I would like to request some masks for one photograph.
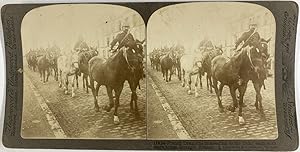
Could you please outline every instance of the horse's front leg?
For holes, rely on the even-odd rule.
[[[263,119],[265,118],[265,116],[262,104],[262,97],[261,93],[262,83],[257,82],[253,82],[253,85],[256,92],[256,99],[255,104],[256,110],[259,110]]]
[[[63,84],[62,73],[61,71],[58,71],[59,83],[59,88],[61,88]]]
[[[99,112],[99,106],[97,100],[97,93],[98,93],[94,86],[94,79],[92,78],[90,78],[90,83],[87,87],[91,88],[94,99],[94,107],[96,112]]]
[[[236,96],[236,88],[233,84],[232,86],[229,86],[230,90],[230,93],[232,97],[233,103],[231,106],[229,106],[228,110],[232,112],[236,111],[235,110],[238,106],[238,104]],[[219,95],[221,95],[221,92],[219,92]],[[220,89],[219,91],[221,91]]]
[[[207,90],[209,91],[209,84],[210,86],[209,82],[208,73],[206,73],[207,86]]]
[[[218,82],[214,77],[213,79],[213,85],[215,92],[217,96],[219,109],[220,112],[224,112],[224,108],[222,104],[222,99],[221,101],[219,90],[217,84],[218,86]]]
[[[46,69],[43,69],[42,71],[43,83],[47,82],[46,81]]]
[[[56,68],[54,69],[55,73],[55,80],[58,81],[58,69]]]
[[[85,74],[83,74],[82,79],[83,90],[85,90]]]
[[[75,95],[75,82],[77,79],[76,80],[76,75],[75,73],[72,77],[72,84],[71,97],[74,97]],[[77,87],[78,87],[78,86],[77,85]]]
[[[64,74],[65,78],[64,80],[65,82],[64,81],[65,87],[64,85],[65,93],[66,94],[68,94],[68,86],[69,82],[68,79],[68,75],[66,74]]]
[[[165,79],[167,83],[168,81],[168,69],[165,69]]]
[[[120,95],[122,91],[123,87],[123,83],[122,85],[114,89],[115,91],[115,103],[114,108],[115,106],[114,115],[114,124],[119,124],[118,112],[119,102]]]
[[[212,86],[211,74],[209,73],[207,73],[209,82],[210,90],[211,93],[213,93]],[[223,84],[223,86],[224,86],[224,85]],[[222,88],[223,90],[223,87]],[[221,91],[222,91],[222,90],[221,89]]]
[[[238,88],[240,93],[238,105],[239,107],[238,118],[239,116],[239,123],[240,125],[244,125],[245,123],[245,121],[242,115],[243,102],[243,98],[247,88],[247,82],[243,82],[242,85],[241,84]]]
[[[78,76],[75,72],[75,76],[76,84],[77,88],[79,88]],[[74,82],[75,82],[75,81],[74,80]]]
[[[136,91],[137,85],[135,85],[132,83],[130,83],[130,88],[132,93],[131,95],[130,110],[136,114],[134,115],[137,117],[139,117],[138,107],[137,105],[137,101],[138,97]],[[133,110],[133,103],[134,101],[134,107],[135,105],[134,112]]]
[[[191,85],[192,81],[191,78],[192,74],[190,73],[189,72],[188,79],[188,94],[190,95],[192,93],[191,90]]]
[[[219,96],[222,101],[222,93],[224,86],[224,84],[222,83],[220,83],[219,88]],[[212,83],[211,86],[212,88]]]
[[[87,88],[88,84],[88,80],[89,76],[87,75],[85,75],[85,79],[86,89],[86,93],[89,93],[88,86]]]
[[[181,68],[179,66],[177,69],[178,74],[178,78],[180,82],[182,78],[181,75]]]
[[[109,98],[109,105],[107,105],[103,108],[108,112],[110,112],[111,108],[114,107],[114,102],[113,95],[112,91],[113,91],[112,87],[108,86],[106,86],[107,93]]]
[[[171,81],[171,79],[173,72],[173,68],[170,69],[169,81]]]
[[[165,72],[163,68],[161,68],[162,70],[161,71],[163,76],[163,80],[165,80]]]
[[[202,90],[203,87],[202,82],[202,78],[201,71],[198,72],[199,80],[200,87]]]
[[[42,70],[39,69],[40,77],[40,81],[43,82],[43,77]]]
[[[196,75],[195,86],[195,97],[198,97],[199,96],[198,89],[198,84],[200,80],[199,81],[199,76],[201,75]]]
[[[182,68],[181,76],[182,74],[181,78],[182,76],[182,87],[185,87],[185,72]]]
[[[50,75],[50,69],[48,67],[46,71],[47,73],[46,82],[48,82],[48,79]]]

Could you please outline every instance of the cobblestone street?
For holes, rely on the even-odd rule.
[[[244,99],[244,101],[247,106],[243,109],[243,113],[246,123],[245,125],[241,126],[238,124],[237,109],[235,113],[227,111],[220,113],[218,109],[217,98],[215,93],[210,93],[206,88],[206,79],[202,79],[204,88],[200,89],[200,95],[197,99],[193,94],[188,96],[186,88],[181,87],[181,84],[177,77],[173,74],[172,81],[167,83],[164,81],[161,73],[156,71],[149,67],[148,69],[149,77],[154,81],[149,81],[148,90],[151,90],[151,83],[154,83],[165,98],[166,98],[168,103],[175,113],[190,137],[193,139],[266,139],[276,139],[278,134],[277,129],[277,125],[275,109],[275,101],[273,84],[274,78],[272,77],[267,79],[266,83],[266,90],[262,90],[264,112],[266,116],[266,120],[262,120],[260,114],[256,110],[254,105],[255,101],[255,92],[252,83],[249,82],[247,90]],[[153,95],[154,91],[149,91],[147,100],[148,104],[148,126],[153,126],[157,125],[157,122],[161,122],[160,126],[167,126],[173,123],[172,122],[164,120],[165,115],[160,112],[156,112],[151,107],[155,106],[157,98]],[[160,138],[160,133],[167,132],[171,132],[169,127],[164,127],[164,130],[156,130],[156,127],[149,127],[148,134],[149,138]],[[225,86],[223,92],[223,105],[228,106],[232,101],[228,87]],[[169,139],[177,139],[179,138],[173,134],[168,135],[167,134],[162,138]],[[160,120],[150,121],[154,118],[161,118]]]
[[[68,138],[111,138],[134,139],[142,139],[146,138],[146,80],[141,80],[141,90],[137,89],[138,98],[138,102],[140,117],[136,118],[130,111],[129,103],[130,103],[131,92],[126,81],[121,95],[120,100],[119,114],[120,124],[116,126],[113,122],[113,110],[108,113],[103,110],[95,113],[93,97],[91,93],[87,94],[82,87],[82,78],[79,76],[79,88],[75,91],[76,95],[72,99],[71,95],[65,95],[62,88],[58,88],[58,83],[54,80],[53,76],[49,76],[49,81],[44,84],[40,81],[39,74],[36,72],[25,70],[24,77],[25,77],[24,82],[25,87],[24,92],[25,95],[29,95],[32,97],[25,96],[24,99],[25,105],[35,103],[35,95],[31,93],[35,90],[38,93],[47,105]],[[28,120],[30,116],[28,115],[38,115],[43,122],[46,122],[46,117],[43,116],[43,112],[37,113],[31,113],[33,106],[24,106],[23,123],[22,133],[26,139],[34,127],[32,124],[37,121]],[[102,86],[99,91],[98,103],[101,108],[108,103],[108,98],[106,94],[106,90],[104,86]],[[28,87],[29,82],[33,84],[34,88]]]

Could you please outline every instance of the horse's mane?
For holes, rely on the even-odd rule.
[[[248,47],[244,47],[246,48],[242,48],[238,53],[234,55],[230,58],[230,62],[235,62],[237,58],[238,59],[244,52],[248,51],[245,49],[251,49]]]
[[[110,57],[108,57],[107,61],[110,62],[114,61],[120,53],[122,56],[123,54],[122,55],[123,51],[122,49],[118,49],[120,50],[116,50],[118,51]]]

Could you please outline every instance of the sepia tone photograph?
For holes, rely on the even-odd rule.
[[[62,4],[39,7],[28,12],[23,19],[21,27],[24,72],[22,125],[21,132],[22,138],[37,139],[141,139],[146,139],[146,107],[145,52],[145,23],[139,14],[134,10],[121,6],[101,4]]]
[[[147,24],[147,111],[147,139],[160,140],[181,139],[188,140],[249,140],[276,139],[278,135],[275,99],[275,53],[275,18],[267,8],[255,4],[236,2],[196,2],[172,5],[161,8],[152,14]]]

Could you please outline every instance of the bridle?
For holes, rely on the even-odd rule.
[[[127,49],[125,48],[121,51],[123,51],[123,57],[124,57],[126,62],[131,74],[134,76],[129,78],[131,79],[132,82],[134,86],[136,82],[135,81],[137,77],[136,74],[135,69],[136,71],[136,68],[130,64],[129,59],[128,61]],[[135,51],[134,53],[136,53]]]

